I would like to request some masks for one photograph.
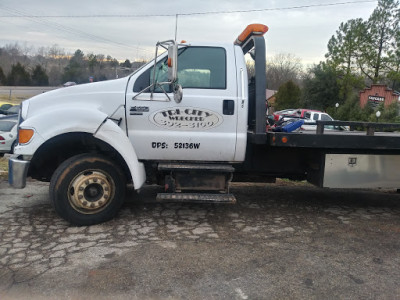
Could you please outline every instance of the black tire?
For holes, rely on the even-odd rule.
[[[124,202],[126,186],[126,179],[120,167],[105,157],[99,155],[85,154],[81,154],[70,158],[62,163],[55,171],[51,179],[49,191],[51,201],[55,210],[62,218],[75,225],[91,225],[101,223],[112,219],[117,213]]]

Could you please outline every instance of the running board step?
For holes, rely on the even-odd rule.
[[[235,170],[231,165],[215,164],[200,164],[180,163],[159,163],[158,168],[158,170],[163,171],[207,171],[211,172],[228,173],[234,172]]]
[[[236,199],[233,194],[222,194],[200,193],[158,193],[156,199],[157,202],[179,202],[202,203],[223,203],[236,204]]]

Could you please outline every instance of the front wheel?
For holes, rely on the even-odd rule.
[[[14,154],[15,146],[16,148],[17,141],[15,140],[12,144],[10,150],[9,154],[10,152],[10,154]]]
[[[50,186],[50,198],[57,213],[63,218],[73,224],[78,225],[91,225],[100,223],[112,219],[116,214],[122,205],[125,197],[126,181],[125,177],[120,167],[105,157],[99,155],[81,154],[70,158],[61,164],[54,173],[51,179]]]

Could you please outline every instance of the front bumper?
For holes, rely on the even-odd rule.
[[[12,156],[9,160],[9,173],[8,180],[10,185],[15,188],[24,188],[26,185],[26,180],[30,161],[27,161],[19,159],[18,156]]]

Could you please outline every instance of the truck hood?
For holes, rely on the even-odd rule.
[[[80,108],[78,107],[96,109],[101,111],[108,115],[112,114],[119,106],[125,103],[125,99],[126,87],[130,77],[125,77],[120,79],[84,84],[61,88],[44,93],[33,97],[23,102],[22,111],[22,117],[25,119],[42,112],[44,110],[65,109],[69,107]]]

